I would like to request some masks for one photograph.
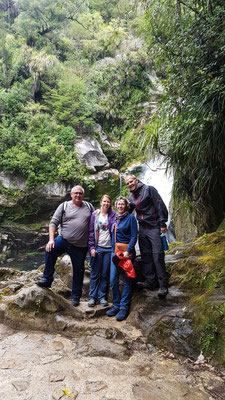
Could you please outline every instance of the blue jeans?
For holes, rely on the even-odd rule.
[[[131,298],[132,286],[132,278],[129,278],[124,270],[120,267],[116,267],[112,260],[111,259],[110,274],[110,285],[112,290],[113,300],[114,307],[121,310],[128,310],[129,308]],[[119,287],[119,277],[120,273],[122,277],[123,286],[122,297],[121,295]]]
[[[109,280],[109,273],[112,248],[105,248],[98,246],[96,248],[96,256],[92,259],[91,266],[90,285],[90,289],[89,294],[90,298],[99,299],[99,300],[106,297],[108,284]]]
[[[58,236],[55,240],[55,246],[50,252],[46,252],[45,257],[45,267],[43,277],[47,282],[51,284],[54,279],[53,277],[55,264],[58,257],[67,252],[71,259],[73,269],[72,292],[72,298],[79,299],[82,294],[83,281],[84,275],[84,264],[88,248],[87,247],[81,248],[82,247],[77,247],[71,244],[61,236]]]

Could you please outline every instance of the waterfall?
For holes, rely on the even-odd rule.
[[[139,180],[145,184],[155,187],[158,192],[162,198],[169,211],[170,200],[171,201],[173,182],[173,174],[171,170],[166,173],[166,165],[163,161],[162,157],[158,157],[157,159],[151,160],[142,165],[141,171],[139,176]],[[169,217],[167,223],[168,227],[168,231],[166,234],[168,242],[170,243],[176,240],[174,234],[173,225],[171,221],[171,216],[169,212]]]
[[[119,192],[121,197],[122,193],[122,186],[123,174],[120,173],[119,175],[120,183],[120,191]]]

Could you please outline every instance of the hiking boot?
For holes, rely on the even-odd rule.
[[[103,299],[100,299],[99,304],[103,307],[107,307],[108,305],[108,303],[106,299],[105,298],[101,298]]]
[[[112,308],[106,312],[106,315],[110,317],[117,315],[117,314],[119,311],[119,309],[114,307]]]
[[[72,298],[71,302],[72,306],[76,307],[79,306],[80,300],[79,298]]]
[[[165,298],[167,296],[168,292],[168,288],[163,286],[159,288],[158,293],[158,297],[161,298]]]
[[[35,282],[39,287],[44,288],[50,288],[52,283],[51,283],[45,279],[43,278],[39,281]]]
[[[116,315],[117,322],[118,321],[122,321],[127,318],[128,314],[128,311],[124,309],[121,309]]]
[[[90,298],[89,302],[88,303],[88,307],[94,307],[96,304],[96,300],[94,298]]]

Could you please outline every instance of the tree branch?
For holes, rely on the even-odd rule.
[[[86,30],[90,32],[90,33],[94,33],[94,31],[92,31],[88,28],[86,27],[74,17],[70,16],[71,17],[67,17],[66,19],[71,20],[78,23],[80,25]]]
[[[202,19],[205,21],[207,21],[207,20],[200,12],[199,13],[197,9],[190,6],[186,4],[183,0],[179,0],[182,5],[183,3],[183,5],[191,10],[196,14]]]

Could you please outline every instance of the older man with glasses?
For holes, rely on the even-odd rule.
[[[73,268],[72,295],[72,305],[76,307],[79,305],[80,299],[82,292],[84,273],[84,263],[88,248],[87,244],[89,231],[89,220],[94,209],[92,205],[84,200],[84,188],[78,185],[73,187],[70,193],[72,200],[61,204],[59,206],[56,210],[50,222],[49,229],[49,240],[46,246],[45,267],[42,279],[35,283],[42,288],[50,288],[54,279],[54,269],[57,258],[66,252],[70,256]],[[55,233],[60,224],[60,235],[55,238]]]

